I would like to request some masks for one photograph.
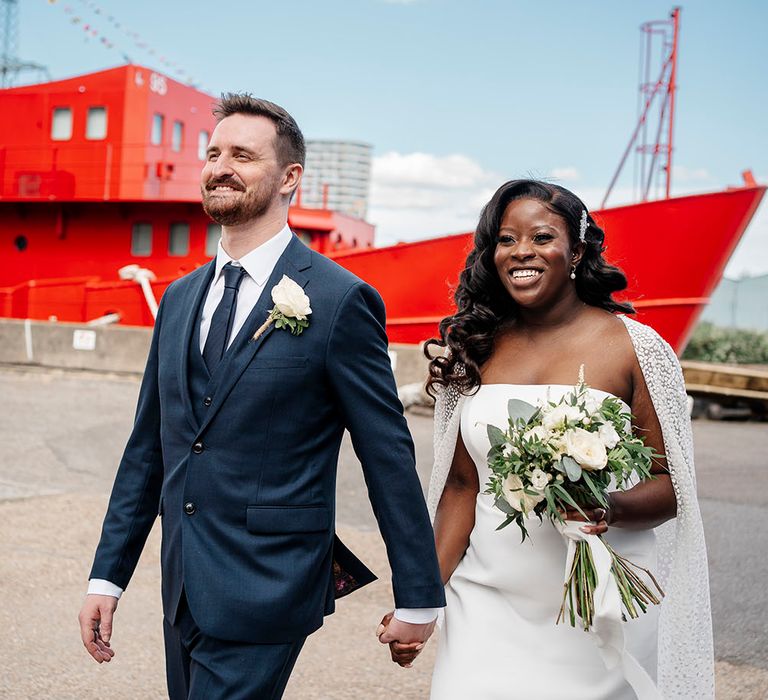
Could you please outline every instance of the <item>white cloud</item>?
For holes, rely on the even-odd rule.
[[[377,225],[377,241],[380,246],[403,240],[415,240],[473,229],[481,209],[502,181],[500,176],[483,168],[481,164],[462,154],[442,156],[418,152],[406,154],[390,152],[374,158],[372,166],[370,220]]]
[[[565,166],[563,167],[556,167],[552,169],[549,175],[549,178],[562,182],[576,182],[581,179],[581,175],[578,169],[572,166]]]
[[[418,152],[407,154],[389,152],[373,159],[372,170],[372,179],[380,184],[389,185],[446,188],[462,188],[471,187],[488,175],[480,165],[467,156],[456,154],[445,156],[438,156]]]

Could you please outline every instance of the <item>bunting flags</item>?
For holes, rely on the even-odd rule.
[[[72,26],[80,26],[85,35],[84,40],[95,39],[107,49],[114,49],[121,53],[124,58],[131,60],[119,45],[109,37],[96,25],[106,23],[110,29],[120,33],[126,37],[132,42],[134,47],[144,52],[155,59],[177,79],[199,89],[206,90],[199,85],[192,75],[181,66],[156,50],[140,33],[126,27],[112,14],[104,9],[94,0],[80,0],[80,4],[85,6],[97,18],[89,19],[78,14],[78,10],[70,4],[62,4],[55,0],[48,0],[49,5],[60,5]]]

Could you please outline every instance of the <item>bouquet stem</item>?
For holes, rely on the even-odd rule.
[[[566,613],[572,627],[576,627],[576,616],[582,620],[580,624],[586,632],[593,627],[595,609],[594,604],[594,593],[598,582],[598,578],[589,542],[582,540],[575,543],[575,551],[571,567],[564,585],[563,599],[556,623],[566,620]],[[638,610],[644,613],[650,604],[658,605],[664,596],[664,592],[650,571],[632,562],[618,554],[600,537],[601,544],[606,547],[612,559],[611,574],[616,582],[624,611],[633,619],[639,616]],[[644,572],[652,582],[652,586],[642,579],[638,572]]]

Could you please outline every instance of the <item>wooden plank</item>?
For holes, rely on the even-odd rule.
[[[686,382],[686,389],[688,393],[700,395],[725,396],[732,398],[740,398],[764,401],[768,402],[768,392],[743,389],[735,389],[727,387],[720,387],[707,384],[698,384]]]

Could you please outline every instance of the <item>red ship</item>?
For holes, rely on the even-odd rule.
[[[153,303],[173,279],[210,260],[221,230],[207,219],[200,206],[199,169],[214,122],[210,110],[215,98],[142,66],[129,65],[65,80],[0,90],[0,128],[6,137],[0,156],[0,317],[86,322],[107,318],[129,325],[152,325]],[[644,107],[622,163],[633,148],[650,158],[643,199],[647,200],[655,172],[666,174],[666,198],[595,211],[607,233],[607,259],[625,269],[630,283],[625,297],[637,307],[640,319],[654,327],[680,351],[766,191],[746,173],[744,185],[719,192],[681,197],[669,197],[679,13],[675,11],[669,21],[644,25],[645,31],[658,33],[659,23],[669,28],[672,37],[659,79],[643,81]],[[386,301],[390,342],[417,343],[436,334],[438,321],[452,311],[452,291],[472,240],[469,233],[380,248],[373,247],[374,229],[368,222],[328,209],[303,207],[299,197],[289,213],[289,224],[299,237],[376,287]],[[662,106],[656,143],[643,143],[654,101]]]

